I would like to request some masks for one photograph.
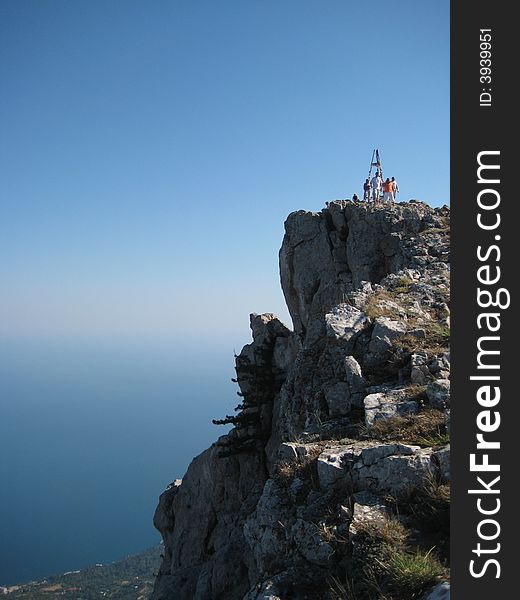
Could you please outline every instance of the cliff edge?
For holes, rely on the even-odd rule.
[[[183,479],[174,481],[161,496],[153,521],[164,540],[164,555],[151,600],[270,600],[329,598],[410,600],[448,598],[450,356],[449,351],[449,208],[432,208],[418,201],[381,206],[337,200],[318,213],[298,211],[288,216],[280,256],[281,285],[293,323],[293,332],[272,314],[250,315],[253,342],[245,346],[236,358],[237,381],[242,399],[235,412],[220,421],[234,425],[230,432],[193,460]]]

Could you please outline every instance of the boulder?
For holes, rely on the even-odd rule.
[[[411,488],[423,485],[426,478],[432,474],[438,471],[438,463],[432,459],[433,449],[425,449],[407,444],[391,444],[357,442],[347,446],[341,446],[324,451],[318,458],[317,464],[320,487],[323,490],[342,484],[352,488],[356,491],[368,491],[378,495],[389,493],[398,496],[404,494]]]
[[[336,339],[340,339],[346,342],[350,342],[352,347],[355,336],[360,333],[369,322],[368,317],[360,310],[347,304],[339,304],[329,313],[325,314],[326,331],[328,336]]]
[[[434,408],[441,409],[450,408],[450,380],[442,379],[438,379],[429,384],[426,389],[426,393],[429,403]]]
[[[424,352],[420,352],[412,354],[411,359],[411,380],[412,384],[419,385],[425,385],[429,381],[430,377],[430,372],[428,368],[428,355]]]
[[[371,426],[378,421],[384,420],[396,416],[404,416],[417,413],[420,407],[418,402],[407,398],[406,391],[402,390],[389,390],[391,391],[369,394],[364,398],[365,422],[367,426]]]

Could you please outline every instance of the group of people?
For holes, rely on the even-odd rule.
[[[397,193],[400,191],[395,177],[387,178],[384,182],[379,171],[377,171],[375,175],[371,180],[368,178],[366,179],[363,187],[364,193],[363,200],[367,202],[372,201],[377,202],[381,199],[385,202],[395,202]]]

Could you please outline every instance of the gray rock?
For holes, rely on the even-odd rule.
[[[297,519],[292,528],[292,536],[298,550],[310,563],[323,566],[327,564],[334,552],[333,547],[323,539],[316,524],[307,522],[301,519]]]
[[[443,582],[438,584],[428,593],[424,596],[422,600],[450,600],[450,582]]]
[[[376,393],[367,395],[364,399],[365,419],[366,426],[372,426],[375,422],[397,416],[404,416],[412,414],[416,414],[419,410],[419,402],[407,399],[405,390],[392,390],[391,391]]]
[[[420,447],[394,443],[392,444],[380,444],[372,445],[362,449],[359,455],[359,460],[356,466],[358,469],[362,466],[368,467],[373,465],[385,458],[393,456],[412,456],[415,452],[419,450]]]
[[[255,589],[249,591],[243,598],[243,600],[282,600],[279,594],[280,594],[276,585],[274,582],[269,580],[255,587]]]
[[[419,328],[409,330],[408,335],[422,340],[426,339],[426,333],[425,329]]]
[[[328,578],[330,564],[350,559],[337,539],[348,539],[360,520],[383,518],[386,508],[379,497],[404,494],[409,486],[420,485],[431,472],[445,480],[449,477],[449,450],[348,439],[353,430],[351,415],[357,417],[364,405],[368,382],[380,386],[368,392],[383,395],[366,401],[368,421],[416,409],[396,387],[414,382],[424,386],[434,379],[449,379],[449,352],[433,357],[417,352],[409,365],[392,367],[387,351],[407,331],[416,337],[418,346],[427,339],[432,320],[446,326],[449,285],[449,208],[433,209],[419,202],[377,206],[335,200],[319,213],[299,211],[288,216],[280,256],[281,285],[293,324],[293,333],[271,313],[250,315],[253,340],[236,356],[236,371],[244,406],[238,410],[243,419],[212,447],[194,459],[184,477],[161,495],[154,521],[164,539],[164,555],[150,600],[281,600],[304,581],[312,586],[323,577]],[[294,477],[275,477],[278,462],[296,463]],[[378,305],[385,317],[369,320],[365,307],[377,313]],[[400,282],[407,276],[406,294]],[[317,447],[321,453],[314,465]]]
[[[447,354],[443,354],[438,356],[433,357],[428,366],[431,373],[435,375],[441,372],[445,372],[450,373],[450,356],[448,352]]]
[[[321,489],[326,489],[334,485],[337,481],[346,477],[344,459],[351,456],[352,453],[350,448],[342,448],[338,449],[333,449],[325,451],[318,457],[317,462],[318,477],[319,479]]]
[[[246,520],[243,526],[243,536],[254,559],[257,570],[261,573],[276,572],[281,570],[291,542],[291,527],[294,520],[293,511],[288,502],[284,491],[276,481],[269,479],[266,483],[255,509]]]
[[[344,296],[359,288],[363,282],[378,283],[391,273],[396,273],[404,269],[411,269],[413,273],[422,273],[433,260],[428,249],[434,250],[437,255],[449,246],[449,240],[438,239],[430,241],[418,235],[427,228],[427,221],[436,219],[440,227],[445,216],[432,217],[433,211],[427,205],[419,203],[412,205],[405,203],[382,207],[374,211],[371,207],[346,201],[334,201],[320,213],[298,211],[290,214],[285,223],[285,234],[280,254],[280,271],[282,287],[293,322],[296,333],[304,338],[314,328],[312,322],[320,319],[342,300]]]
[[[432,382],[427,386],[426,393],[430,404],[433,408],[442,409],[450,407],[450,381],[438,379]]]
[[[352,487],[356,491],[367,491],[377,494],[391,493],[397,496],[404,494],[411,488],[423,485],[426,477],[435,472],[438,467],[432,459],[432,450],[404,444],[362,443],[358,442],[351,445],[334,448],[323,452],[318,459],[318,475],[321,489],[328,489],[342,483]]]
[[[333,308],[331,312],[325,315],[325,319],[327,335],[333,338],[342,340],[346,342],[353,342],[353,338],[360,332],[361,332],[368,323],[368,317],[360,310],[347,304],[340,304]]]
[[[289,442],[284,442],[279,446],[278,451],[278,457],[281,462],[292,462],[296,461],[298,457],[297,450],[297,444]]]
[[[370,352],[377,354],[385,354],[392,346],[393,341],[406,333],[406,328],[402,322],[393,320],[386,317],[379,317],[375,320],[369,347]]]
[[[344,361],[345,369],[346,374],[348,383],[352,393],[362,392],[365,388],[365,381],[362,374],[361,368],[359,364],[356,359],[352,356],[347,356]]]
[[[430,377],[430,372],[427,365],[428,357],[426,353],[414,353],[411,357],[411,382],[416,385],[425,385],[429,381]]]
[[[283,442],[279,447],[278,456],[281,461],[292,462],[299,460],[304,460],[315,451],[316,446],[310,444],[306,444],[291,442]]]
[[[389,493],[398,497],[407,493],[409,489],[422,486],[425,480],[433,471],[431,459],[431,452],[424,450],[416,449],[412,455],[392,455],[384,458],[368,466],[360,466],[357,471],[356,484],[359,489],[363,489],[377,493]]]
[[[450,475],[450,446],[448,446],[440,450],[434,452],[433,456],[438,466],[439,471],[441,478],[444,482],[449,482],[451,478]]]
[[[383,338],[392,341],[405,334],[406,332],[406,326],[401,322],[385,317],[377,317],[374,322],[374,326],[372,334],[372,339],[377,338]]]
[[[389,516],[390,512],[384,502],[377,496],[369,492],[363,491],[358,492],[353,495],[354,506],[352,520],[349,530],[349,539],[353,548],[353,554],[356,556],[361,548],[358,549],[357,538],[360,529],[369,524],[373,524],[382,523]]]
[[[176,485],[165,492],[156,511],[154,522],[161,532],[165,547],[164,556],[154,590],[154,597],[158,600],[165,598],[187,600],[217,597],[225,593],[231,599],[240,600],[250,587],[247,572],[238,573],[229,557],[247,556],[247,545],[242,533],[245,516],[256,506],[262,487],[262,465],[260,457],[251,454],[218,459],[218,448],[210,448],[193,460],[180,486]]]
[[[325,388],[324,392],[326,401],[329,409],[329,413],[331,417],[340,416],[344,416],[350,413],[352,401],[351,403],[350,387],[349,387],[348,383],[340,381]]]

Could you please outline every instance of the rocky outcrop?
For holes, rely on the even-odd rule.
[[[433,209],[420,202],[375,206],[336,200],[319,213],[299,211],[288,216],[280,256],[281,284],[293,322],[293,332],[271,314],[251,315],[252,340],[236,358],[236,379],[242,400],[233,414],[215,422],[234,425],[231,431],[193,461],[182,481],[176,480],[160,497],[154,520],[164,539],[164,556],[152,600],[236,600],[339,598],[350,577],[362,583],[374,547],[383,561],[389,541],[381,534],[397,519],[400,540],[393,553],[419,551],[421,535],[429,542],[442,528],[430,533],[425,507],[436,507],[435,519],[447,514],[449,471],[449,208]],[[425,594],[449,594],[449,588],[424,580],[420,589],[399,592],[401,600]],[[375,598],[357,582],[359,600]]]

